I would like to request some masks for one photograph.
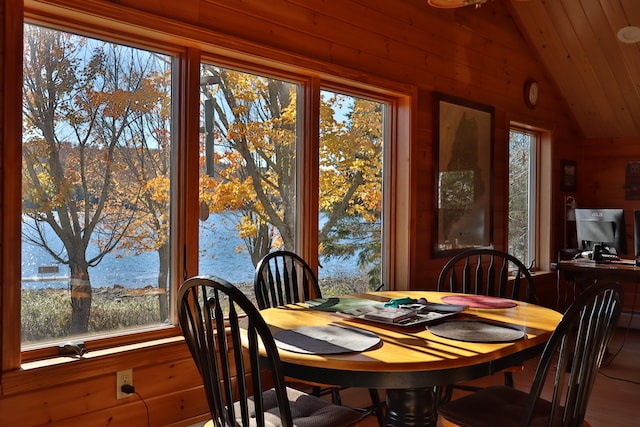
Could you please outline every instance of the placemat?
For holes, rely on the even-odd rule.
[[[274,335],[277,346],[282,349],[298,353],[317,354],[334,354],[365,351],[379,344],[380,338],[372,332],[359,329],[332,325],[325,326],[314,326],[302,327],[290,330],[284,330],[280,331]]]
[[[518,304],[513,300],[483,295],[453,295],[443,297],[441,301],[451,304],[463,305],[472,308],[485,308],[489,309],[504,308],[510,308],[514,307]]]
[[[383,307],[383,303],[378,301],[368,299],[348,297],[341,298],[335,297],[323,298],[305,301],[305,305],[309,308],[316,310],[344,313],[355,316],[361,315],[371,310]]]
[[[490,343],[509,342],[518,340],[524,338],[526,335],[524,331],[487,322],[471,320],[451,320],[439,324],[427,327],[430,332],[440,337],[461,341]]]

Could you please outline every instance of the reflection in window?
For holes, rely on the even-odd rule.
[[[22,330],[23,345],[150,326],[167,322],[170,311],[167,297],[169,264],[169,226],[171,71],[171,58],[164,55],[33,25],[24,25],[23,149]]]

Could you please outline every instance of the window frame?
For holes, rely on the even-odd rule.
[[[528,136],[530,142],[527,150],[528,154],[527,189],[527,248],[526,248],[528,259],[520,260],[526,265],[535,260],[535,256],[537,244],[535,237],[537,234],[537,219],[538,215],[537,200],[537,195],[539,191],[537,178],[539,141],[540,137],[539,133],[534,131],[528,130],[518,126],[510,126],[509,133],[513,132]],[[509,146],[509,169],[511,165],[511,151]],[[511,199],[509,192],[509,203]]]
[[[551,233],[542,233],[541,230],[551,230],[552,220],[552,135],[550,131],[541,127],[528,124],[521,122],[511,121],[507,130],[507,141],[509,141],[509,133],[513,130],[531,135],[535,138],[534,149],[530,150],[531,160],[529,179],[529,185],[534,187],[534,194],[529,193],[529,205],[533,213],[529,215],[529,222],[534,230],[529,237],[529,257],[533,262],[532,271],[549,271],[549,266],[552,261],[551,250]],[[505,233],[505,247],[508,247],[508,224]],[[507,156],[507,177],[509,172],[509,156]],[[508,210],[509,197],[507,189],[506,205]]]
[[[387,289],[410,289],[412,230],[411,213],[415,205],[413,172],[410,167],[413,150],[411,142],[416,133],[414,115],[417,91],[415,87],[370,76],[363,83],[361,73],[285,52],[264,51],[263,46],[244,41],[239,53],[238,41],[228,37],[205,37],[209,32],[194,28],[177,28],[174,35],[166,32],[173,20],[139,12],[123,17],[121,9],[115,5],[104,5],[98,13],[87,14],[89,5],[76,5],[73,9],[43,5],[27,0],[22,18],[26,22],[165,53],[174,57],[172,90],[174,111],[172,137],[172,230],[170,284],[174,296],[180,282],[197,272],[198,256],[197,240],[185,238],[198,233],[198,168],[190,167],[198,162],[199,65],[206,58],[213,58],[216,64],[228,64],[236,68],[265,72],[291,80],[298,78],[303,82],[300,106],[303,116],[300,142],[304,145],[298,160],[304,165],[317,167],[320,90],[326,87],[387,101],[389,106],[385,135],[385,160],[383,225],[385,244],[383,254],[383,281]],[[20,252],[4,250],[2,279],[6,285],[2,290],[2,372],[12,371],[29,362],[38,366],[66,363],[69,359],[59,360],[56,346],[52,345],[28,351],[21,351],[20,320],[21,277]],[[6,179],[4,183],[3,244],[5,248],[18,246],[21,239],[21,144],[5,144],[4,164]],[[101,350],[105,354],[113,354],[139,347],[147,348],[155,341],[163,343],[180,335],[175,319],[175,304],[173,304],[170,325],[86,340],[88,351]],[[301,235],[306,237],[301,242],[301,253],[317,265],[317,216],[306,214],[307,221],[300,225]],[[317,211],[317,177],[315,183],[305,180],[297,187],[302,195],[299,209]],[[18,117],[23,113],[20,109],[8,115],[4,135],[14,135],[21,139]],[[21,104],[21,84],[8,93],[4,101],[7,111],[14,109],[16,100]],[[21,41],[23,25],[19,25],[16,39]],[[21,71],[22,62],[13,65],[14,72]]]
[[[172,102],[172,127],[179,129],[186,128],[183,124],[188,118],[179,112],[188,110],[183,105],[184,101],[183,97],[178,98],[180,91],[176,85],[182,80],[181,76],[184,72],[182,65],[188,52],[184,47],[156,42],[146,39],[142,43],[140,38],[130,33],[118,33],[122,37],[114,37],[113,32],[100,26],[94,30],[87,25],[81,25],[76,22],[72,25],[52,25],[51,20],[38,16],[30,17],[26,13],[22,28],[27,24],[38,25],[58,30],[142,49],[150,50],[164,54],[173,58],[172,69]],[[85,338],[71,339],[70,341],[82,341],[87,345],[87,349],[94,350],[117,347],[135,342],[142,342],[166,338],[181,334],[175,320],[175,309],[172,304],[170,321],[165,325],[157,325],[150,327],[140,327],[121,332],[105,333],[93,335]],[[65,340],[49,341],[31,346],[27,349],[22,349],[20,332],[17,339],[21,362],[30,361],[58,356],[57,344]],[[170,294],[177,294],[177,282],[174,278],[178,276],[178,266],[185,264],[177,259],[180,252],[175,245],[173,236],[176,219],[174,217],[185,210],[174,207],[176,203],[172,202],[170,207],[172,220],[170,249],[172,262],[170,268],[169,290]],[[178,175],[183,176],[179,167],[179,157],[172,153],[171,158],[171,169],[172,181],[178,181]],[[19,268],[17,279],[17,301],[10,307],[20,307],[21,295],[20,279],[22,275]],[[18,187],[15,191],[18,196],[16,204],[21,210],[21,170],[18,171]],[[18,308],[18,314],[11,314],[12,321],[17,315],[17,331],[20,331],[21,317]],[[177,137],[172,130],[172,150],[179,145]],[[21,251],[15,251],[18,257],[17,266],[21,265]],[[21,167],[22,163],[21,149],[18,150],[19,160],[17,164]],[[172,187],[171,199],[175,200],[174,191]],[[20,215],[17,223],[21,224]],[[9,284],[16,281],[10,279]],[[12,247],[17,246],[12,242]],[[22,229],[19,224],[18,230]]]

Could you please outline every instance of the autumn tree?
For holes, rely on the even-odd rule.
[[[296,171],[296,154],[297,86],[289,82],[208,66],[204,66],[203,80],[215,81],[215,85],[203,86],[204,98],[215,100],[215,163],[217,169],[213,175],[204,175],[201,197],[214,212],[233,211],[241,213],[237,226],[255,265],[263,256],[276,247],[293,249],[295,241],[296,185]],[[321,109],[321,183],[320,206],[326,221],[320,231],[321,249],[325,255],[343,257],[359,252],[362,265],[370,265],[377,255],[379,267],[382,157],[382,108],[380,103],[361,100],[349,105],[349,111],[345,113],[345,96],[329,96],[324,99]],[[337,119],[338,111],[349,118],[348,123]]]
[[[284,247],[293,248],[295,235],[295,154],[296,136],[295,132],[296,102],[295,84],[237,72],[209,67],[205,73],[219,82],[207,96],[211,97],[217,95],[215,107],[217,149],[214,162],[219,168],[212,179],[204,178],[203,198],[214,212],[232,210],[241,213],[237,225],[240,237],[244,240],[254,265],[274,246],[274,229],[278,231],[278,238]]]
[[[319,238],[322,253],[328,257],[344,258],[357,253],[359,265],[368,270],[370,285],[375,288],[380,285],[381,273],[381,233],[383,154],[383,106],[380,102],[333,93],[326,92],[321,107],[320,132],[320,209],[327,219],[321,226]]]
[[[58,262],[69,266],[72,313],[70,334],[87,332],[91,311],[92,291],[89,268],[98,265],[104,257],[118,246],[134,224],[142,192],[123,161],[122,146],[133,124],[155,107],[157,96],[148,86],[147,75],[136,66],[142,63],[134,50],[36,26],[25,25],[24,97],[23,106],[24,128],[23,155],[23,213],[33,220],[22,238],[43,248]],[[53,231],[64,247],[60,250],[47,237],[47,226]],[[88,253],[90,241],[98,249],[94,252]]]
[[[131,224],[115,249],[135,256],[145,252],[155,251],[158,256],[158,273],[156,287],[158,294],[160,320],[167,320],[169,316],[168,292],[170,260],[169,235],[170,227],[170,136],[171,103],[170,88],[170,63],[163,58],[156,55],[145,55],[137,59],[137,72],[145,77],[140,83],[133,96],[132,103],[147,103],[143,114],[135,115],[124,130],[124,137],[118,146],[119,152],[118,162],[124,165],[122,180],[117,182],[118,186],[126,188],[123,197],[130,202],[135,202],[134,213]]]

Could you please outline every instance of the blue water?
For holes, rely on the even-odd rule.
[[[200,258],[200,273],[216,275],[233,283],[244,283],[253,281],[254,267],[242,241],[238,236],[234,223],[220,214],[211,214],[207,222],[201,223]],[[91,283],[94,288],[120,286],[128,288],[142,288],[146,286],[157,286],[158,257],[155,252],[147,252],[136,256],[130,255],[123,256],[123,252],[115,252],[106,255],[100,264],[89,269]],[[69,271],[67,265],[59,265],[59,272],[55,274],[38,274],[38,267],[57,265],[53,258],[42,248],[22,242],[22,272],[23,280],[23,289],[44,288],[68,288],[68,280],[44,281],[39,279],[55,276],[69,276]],[[323,267],[320,272],[320,277],[352,277],[360,274],[355,257],[345,260],[320,260]],[[95,253],[95,247],[88,252]],[[61,244],[57,249],[63,249]]]

